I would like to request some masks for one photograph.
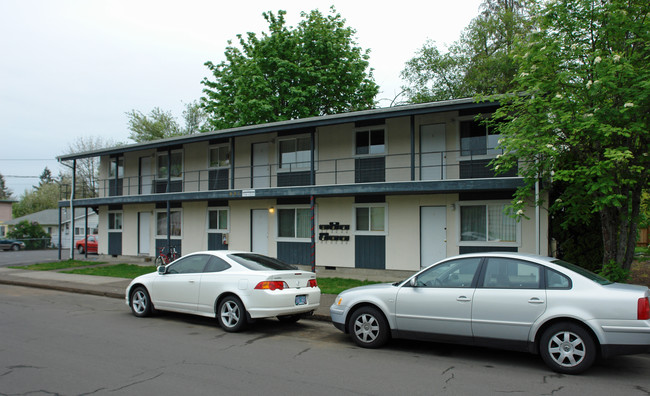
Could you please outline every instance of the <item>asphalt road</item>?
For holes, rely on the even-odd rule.
[[[533,355],[421,342],[393,341],[385,349],[373,350],[359,348],[329,323],[305,320],[293,325],[280,324],[277,320],[263,320],[254,324],[245,333],[229,334],[220,329],[213,320],[183,315],[167,314],[152,318],[139,319],[132,316],[127,306],[121,300],[0,284],[0,394],[59,395],[129,395],[134,394],[185,395],[218,394],[382,395],[408,394],[413,395],[525,394],[546,395],[650,395],[650,355],[621,357],[601,362],[583,376],[563,376],[548,371],[539,358]]]

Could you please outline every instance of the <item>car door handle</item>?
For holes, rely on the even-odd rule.
[[[470,302],[471,300],[472,299],[465,297],[467,296],[459,296],[457,299],[457,301],[462,302]]]
[[[189,283],[195,283],[195,280],[189,280]]]
[[[543,304],[544,302],[545,301],[541,299],[536,297],[530,298],[528,302],[531,304]]]

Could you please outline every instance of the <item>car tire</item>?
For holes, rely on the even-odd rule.
[[[564,374],[579,374],[591,367],[597,356],[596,345],[592,336],[582,327],[573,323],[557,323],[545,330],[540,339],[540,354],[546,365],[556,372]]]
[[[277,316],[277,318],[280,322],[285,323],[295,323],[299,321],[303,316],[304,315],[298,314],[294,315],[287,315]]]
[[[150,316],[154,312],[151,300],[149,295],[145,287],[141,286],[136,286],[131,292],[129,303],[131,309],[134,316],[139,317],[145,317]]]
[[[240,331],[245,327],[247,314],[243,304],[239,298],[235,296],[227,296],[222,299],[218,305],[217,316],[219,323],[223,330],[230,332],[236,332]]]
[[[78,249],[79,254],[84,254],[84,248],[83,246],[79,246]]]
[[[15,244],[11,246],[11,250],[14,251],[18,251],[20,250],[20,246],[16,244]]]
[[[350,317],[348,327],[349,333],[355,343],[359,346],[366,348],[378,348],[384,345],[389,340],[389,327],[387,322],[381,311],[373,307],[365,306],[354,311]]]

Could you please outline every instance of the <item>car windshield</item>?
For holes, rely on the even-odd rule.
[[[299,268],[283,262],[274,258],[252,253],[239,253],[237,254],[231,254],[227,256],[250,270],[258,271],[273,270],[295,270]]]
[[[607,279],[584,268],[577,265],[560,260],[555,260],[551,262],[573,271],[599,284],[604,285],[612,284],[612,282]]]

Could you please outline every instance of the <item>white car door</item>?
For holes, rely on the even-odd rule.
[[[417,276],[415,285],[403,285],[398,292],[396,302],[396,321],[398,331],[407,337],[409,333],[417,334],[420,338],[429,334],[431,339],[445,340],[447,338],[472,337],[471,322],[472,304],[475,289],[474,285],[481,258],[465,258],[445,262],[430,268]]]
[[[152,285],[150,292],[154,306],[160,309],[192,313],[196,312],[200,287],[200,281],[203,270],[211,256],[207,255],[191,255],[177,260],[171,264],[167,266],[163,275],[159,275],[156,280]]]
[[[472,329],[474,337],[484,339],[500,339],[517,342],[526,342],[532,325],[543,313],[546,308],[546,291],[542,282],[543,267],[537,264],[515,259],[501,258],[488,258],[484,278],[476,290],[474,297],[472,320]]]

